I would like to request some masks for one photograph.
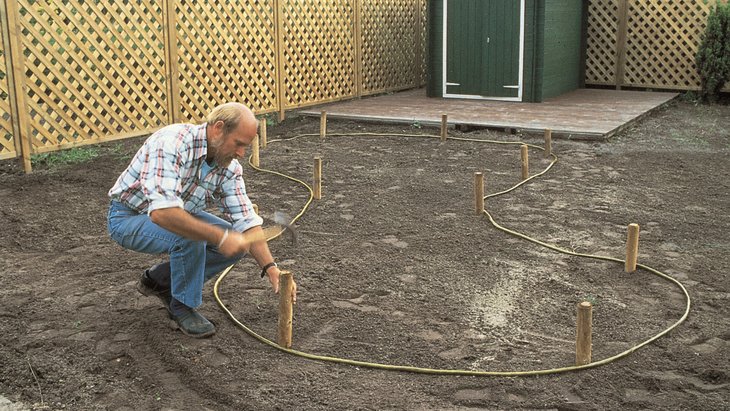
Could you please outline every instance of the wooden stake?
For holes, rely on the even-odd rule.
[[[639,224],[629,224],[628,229],[628,235],[626,247],[626,251],[625,272],[629,273],[635,271],[637,266],[638,251],[639,231]]]
[[[266,118],[262,118],[264,119],[260,120],[259,127],[259,135],[260,139],[261,147],[265,149],[267,146],[267,125]]]
[[[326,110],[321,112],[320,123],[320,139],[324,139],[326,136],[327,116]]]
[[[259,167],[259,137],[260,136],[256,135],[253,140],[251,144],[252,150],[252,160],[251,160],[254,167]]]
[[[446,114],[442,114],[441,127],[441,138],[440,138],[442,142],[446,141],[447,137],[447,129],[448,115]]]
[[[592,337],[592,306],[590,302],[585,301],[577,304],[577,320],[576,343],[576,365],[585,365],[591,363]]]
[[[475,210],[477,215],[482,214],[484,208],[484,178],[483,173],[479,172],[475,172],[474,177]]]
[[[552,132],[550,129],[546,129],[544,132],[545,145],[544,149],[545,153],[545,156],[548,157],[550,156],[552,152],[551,141],[552,136]]]
[[[283,269],[280,273],[279,282],[279,310],[278,333],[278,344],[283,347],[287,348],[291,348],[292,342],[292,335],[293,313],[292,300],[293,280],[292,273]]]
[[[529,176],[529,166],[528,151],[528,147],[526,144],[522,144],[524,145],[521,145],[521,174],[522,180],[526,180]]]
[[[320,157],[315,157],[314,162],[314,170],[313,193],[314,199],[321,199],[322,191],[321,185],[322,181],[322,162]]]

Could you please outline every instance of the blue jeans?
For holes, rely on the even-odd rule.
[[[125,248],[139,252],[151,254],[170,254],[171,292],[173,297],[192,309],[202,304],[202,292],[204,283],[229,266],[237,262],[244,254],[228,258],[218,252],[216,245],[210,245],[203,241],[193,241],[169,231],[152,222],[148,214],[140,214],[117,201],[112,201],[108,213],[108,230],[112,239]],[[207,212],[201,212],[192,215],[208,223],[226,229],[232,229],[232,224]]]

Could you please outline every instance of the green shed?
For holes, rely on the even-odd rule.
[[[433,97],[471,98],[511,101],[538,102],[584,86],[587,15],[587,0],[429,0],[429,23],[427,95]]]

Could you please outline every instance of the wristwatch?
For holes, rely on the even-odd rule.
[[[276,262],[272,262],[267,264],[262,268],[261,277],[262,279],[266,274],[268,269],[272,267],[278,267],[278,265]]]

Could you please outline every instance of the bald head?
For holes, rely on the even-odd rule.
[[[229,134],[235,130],[240,126],[247,131],[256,134],[258,125],[254,113],[247,107],[241,103],[233,102],[229,102],[217,106],[211,111],[206,120],[209,125],[214,125],[219,122],[223,123],[222,131],[224,136]]]
[[[258,122],[252,111],[243,104],[233,102],[220,105],[214,108],[208,116],[206,131],[208,143],[207,159],[214,159],[218,165],[227,167],[233,159],[240,159],[244,156],[246,149],[252,142],[258,132]]]

